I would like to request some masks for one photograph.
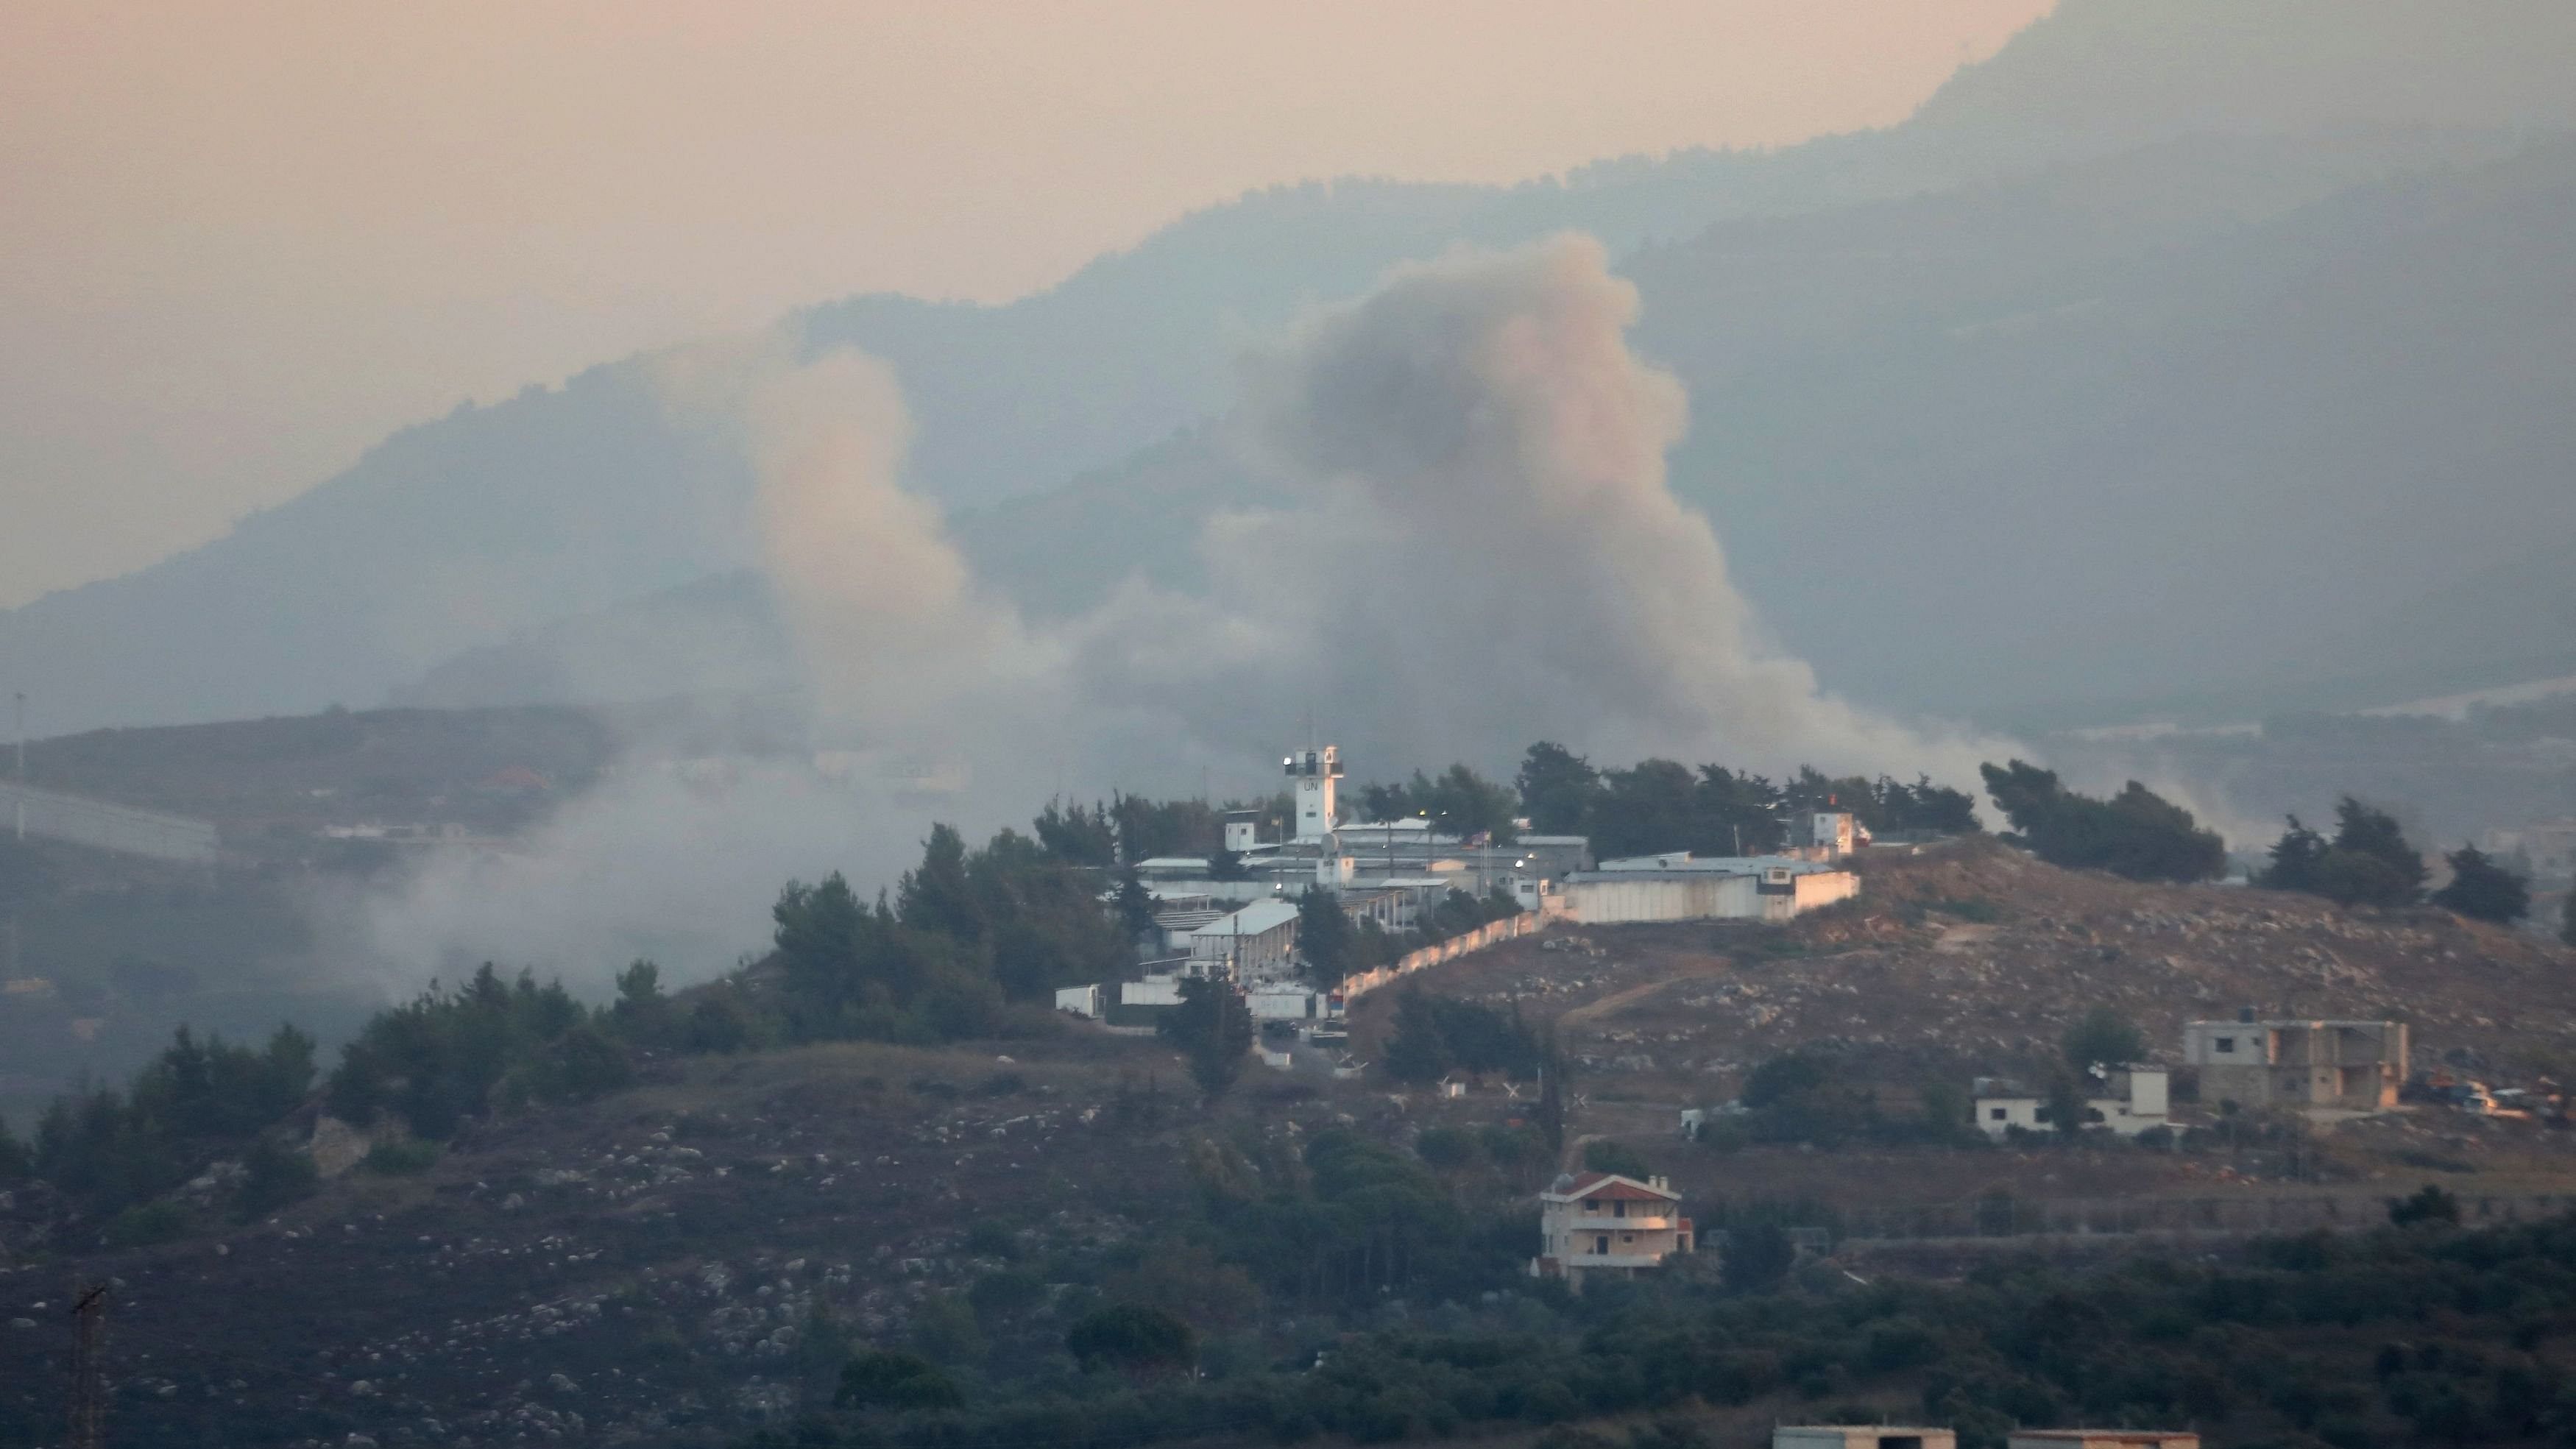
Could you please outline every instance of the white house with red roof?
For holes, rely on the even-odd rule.
[[[1643,1180],[1605,1172],[1560,1175],[1539,1197],[1542,1214],[1542,1245],[1529,1270],[1534,1277],[1561,1277],[1578,1293],[1585,1275],[1604,1273],[1626,1276],[1661,1267],[1668,1256],[1694,1251],[1693,1221],[1679,1213],[1681,1197],[1661,1175]]]

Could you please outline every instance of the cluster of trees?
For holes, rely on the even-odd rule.
[[[1006,829],[972,852],[954,829],[938,825],[891,897],[863,904],[841,876],[785,886],[773,912],[776,927],[768,971],[727,979],[678,998],[664,994],[655,963],[639,960],[620,975],[614,1003],[595,1009],[524,971],[509,979],[488,963],[453,989],[437,984],[368,1020],[323,1084],[326,1109],[353,1122],[395,1118],[419,1138],[439,1142],[498,1105],[582,1099],[630,1084],[636,1051],[730,1052],[778,1042],[830,1039],[944,1040],[996,1030],[1011,1001],[1044,999],[1054,986],[1116,978],[1134,964],[1133,918],[1151,914],[1131,878],[1108,909],[1100,897],[1113,878],[1098,862],[1104,828],[1118,835],[1171,828],[1205,806],[1157,805],[1124,795],[1104,810],[1051,807],[1037,819],[1038,840]],[[285,1026],[261,1049],[196,1039],[187,1029],[123,1091],[107,1087],[56,1099],[27,1143],[0,1127],[0,1178],[33,1175],[55,1186],[84,1211],[110,1216],[166,1194],[218,1158],[239,1158],[246,1170],[234,1194],[236,1211],[263,1211],[310,1185],[312,1166],[277,1127],[310,1096],[316,1074],[313,1039]]]
[[[1600,769],[1560,745],[1541,741],[1526,752],[1515,782],[1534,832],[1589,835],[1597,855],[1611,857],[1684,850],[1703,855],[1758,854],[1786,845],[1789,820],[1801,812],[1848,809],[1873,833],[1919,830],[1960,835],[1980,829],[1973,799],[1964,792],[1935,785],[1926,776],[1910,786],[1892,778],[1830,777],[1806,766],[1784,783],[1710,763],[1692,767],[1672,760],[1646,759],[1627,769]]]
[[[381,1112],[400,1118],[416,1136],[441,1141],[499,1100],[513,1102],[575,1100],[623,1087],[633,1079],[628,1046],[616,1030],[616,1011],[597,1012],[576,1000],[557,981],[540,986],[529,971],[509,981],[487,962],[465,984],[449,990],[435,983],[410,1001],[376,1014],[347,1047],[325,1086],[325,1101],[333,1114],[357,1123],[373,1122]]]
[[[1214,804],[1202,799],[1155,800],[1119,792],[1107,802],[1088,805],[1051,801],[1032,822],[1039,846],[1052,858],[1068,864],[1106,869],[1158,856],[1212,857],[1221,850],[1225,814],[1238,810],[1258,811],[1263,838],[1278,840],[1293,812],[1293,801],[1285,792],[1258,801]]]
[[[1471,1213],[1422,1159],[1352,1131],[1336,1128],[1314,1134],[1300,1151],[1267,1143],[1207,1144],[1194,1164],[1207,1240],[1216,1260],[1239,1269],[1270,1299],[1323,1307],[1363,1302],[1390,1293],[1467,1297],[1509,1277],[1526,1263],[1531,1227],[1525,1212]]]
[[[1055,987],[1116,979],[1135,964],[1130,915],[1150,923],[1150,903],[1121,898],[1120,910],[1104,910],[1100,897],[1107,879],[1087,855],[1097,835],[1067,823],[1072,814],[1050,805],[1035,840],[1006,828],[973,852],[951,826],[934,825],[919,865],[902,876],[894,893],[867,906],[838,873],[814,885],[791,881],[775,906],[774,959],[782,992],[782,1026],[789,1039],[942,1040],[990,1032],[1009,1000],[1044,1000]]]
[[[2269,864],[2254,881],[2265,888],[2314,894],[2345,904],[2389,906],[2411,904],[2419,899],[2429,872],[2420,854],[2407,840],[2394,817],[2346,795],[2337,805],[2337,830],[2331,841],[2291,815],[2286,831],[2271,849]]]
[[[1765,853],[1786,844],[1788,819],[1804,811],[1849,810],[1872,832],[1974,833],[1981,828],[1972,795],[1919,778],[1911,784],[1889,777],[1833,777],[1806,766],[1783,782],[1717,765],[1647,759],[1627,769],[1602,769],[1558,744],[1543,741],[1529,747],[1511,784],[1490,780],[1466,763],[1454,763],[1434,776],[1418,770],[1406,781],[1364,783],[1352,795],[1359,816],[1375,821],[1425,817],[1443,832],[1509,843],[1519,817],[1540,834],[1588,834],[1598,854],[1616,856],[1686,849],[1704,855]],[[1050,804],[1035,823],[1039,844],[1058,860],[1105,868],[1160,854],[1220,857],[1223,812],[1244,807],[1263,811],[1265,838],[1279,839],[1294,807],[1285,795],[1247,806],[1117,795],[1106,805]]]
[[[1428,996],[1416,986],[1407,986],[1399,996],[1392,1031],[1384,1052],[1384,1068],[1398,1081],[1416,1084],[1435,1082],[1451,1071],[1500,1072],[1522,1081],[1539,1075],[1549,1055],[1538,1035],[1522,1020],[1516,1004],[1508,1013],[1464,999]]]
[[[2131,780],[2119,794],[2105,801],[2066,790],[2055,773],[2015,759],[2002,768],[1988,763],[1980,768],[1987,788],[2018,834],[2043,861],[2071,869],[2102,869],[2131,879],[2188,882],[2219,877],[2226,871],[2225,844],[2215,832],[2200,827],[2192,813]]]
[[[1366,819],[1385,821],[1418,816],[1427,818],[1437,830],[1465,838],[1487,834],[1498,844],[1510,841],[1521,801],[1512,788],[1486,779],[1468,765],[1455,762],[1435,779],[1418,770],[1402,784],[1365,784],[1358,793],[1360,810]]]
[[[2426,898],[2424,889],[2430,874],[2422,855],[2406,838],[2397,819],[2347,795],[2336,804],[2336,833],[2330,838],[2290,815],[2285,832],[2270,849],[2268,865],[2254,879],[2262,887],[2317,895],[2347,905],[2404,906]],[[2471,918],[2507,925],[2526,916],[2531,904],[2528,880],[2466,843],[2446,857],[2454,878],[2429,897],[2431,903]]]
[[[2261,1241],[2231,1260],[2137,1257],[2100,1271],[2069,1270],[2034,1258],[1992,1261],[1955,1284],[1889,1279],[1865,1285],[1827,1267],[1800,1268],[1777,1223],[1757,1215],[1726,1218],[1728,1287],[1681,1275],[1600,1285],[1583,1296],[1511,1295],[1521,1311],[1432,1327],[1383,1328],[1275,1368],[1261,1361],[992,1392],[979,1402],[907,1403],[901,1389],[867,1408],[753,1436],[753,1445],[944,1446],[972,1443],[1150,1444],[1257,1437],[1275,1442],[1436,1440],[1622,1419],[1626,1428],[1564,1431],[1545,1441],[1620,1449],[1672,1449],[1715,1443],[1704,1410],[1776,1400],[1782,1414],[1844,1422],[1925,1420],[1955,1426],[1968,1449],[1998,1449],[2013,1427],[2089,1423],[2197,1424],[2229,1441],[2352,1446],[2562,1441],[2576,1430],[2576,1402],[2553,1367],[2550,1342],[2576,1312],[2576,1218],[2463,1232],[2441,1212],[2409,1212],[2409,1226]],[[1182,1340],[1169,1323],[1110,1308],[1085,1339],[1168,1359]],[[1347,1143],[1323,1144],[1316,1177],[1352,1175],[1387,1189],[1398,1164],[1335,1165]],[[899,1385],[937,1370],[868,1362],[855,1381]]]
[[[293,1027],[280,1027],[263,1046],[235,1045],[213,1036],[201,1042],[187,1027],[121,1091],[107,1086],[54,1099],[38,1121],[31,1144],[20,1144],[0,1125],[0,1181],[33,1175],[50,1184],[87,1215],[111,1220],[179,1187],[217,1156],[239,1157],[246,1170],[228,1191],[229,1207],[243,1218],[271,1210],[310,1187],[311,1167],[270,1133],[275,1124],[305,1100],[315,1075],[314,1041]],[[154,1223],[127,1222],[128,1236],[157,1236]]]
[[[1810,1047],[1791,1051],[1761,1062],[1747,1075],[1739,1098],[1743,1113],[1703,1125],[1701,1142],[1719,1151],[1732,1151],[1748,1143],[1806,1144],[1830,1150],[1855,1143],[1980,1145],[1984,1139],[1973,1131],[1965,1096],[1949,1083],[1929,1084],[1921,1091],[1918,1110],[1911,1113],[1885,1111],[1874,1088],[1857,1079],[1846,1061],[1834,1051]]]

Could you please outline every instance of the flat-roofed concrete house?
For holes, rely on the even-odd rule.
[[[1833,863],[1786,855],[1750,857],[1699,857],[1685,851],[1603,861],[1597,870],[1567,875],[1561,885],[1569,917],[1580,924],[1609,924],[1705,919],[1749,919],[1777,923],[1860,894],[1858,874]]]
[[[1542,1247],[1529,1269],[1534,1277],[1562,1277],[1578,1293],[1585,1275],[1605,1273],[1627,1276],[1660,1268],[1671,1254],[1693,1252],[1694,1227],[1690,1219],[1679,1214],[1680,1197],[1662,1177],[1639,1179],[1608,1173],[1563,1174],[1539,1196],[1542,1212]]]
[[[2106,1125],[2119,1136],[2130,1137],[2151,1129],[2169,1125],[2169,1075],[2163,1067],[2119,1064],[2089,1075],[2086,1090],[2088,1125]]]
[[[2040,1131],[2045,1124],[2045,1099],[2017,1084],[1978,1078],[1973,1099],[1976,1125],[1989,1136],[2001,1139],[2016,1127],[2028,1132]]]
[[[2200,1439],[2197,1433],[2178,1431],[2091,1429],[2012,1430],[2007,1435],[2007,1449],[2200,1449]]]
[[[2234,1021],[2195,1021],[2184,1026],[2185,1062],[2199,1070],[2201,1104],[2208,1109],[2230,1101],[2247,1110],[2277,1105],[2375,1111],[2395,1107],[2408,1062],[2408,1028],[2398,1021],[2253,1019],[2249,1010]]]
[[[2125,1138],[2168,1123],[2168,1073],[2161,1067],[2115,1066],[2088,1073],[2084,1084],[2085,1127],[2106,1127]],[[2055,1130],[2045,1096],[2007,1079],[1981,1077],[1974,1080],[1973,1096],[1975,1124],[1990,1137],[2003,1138],[2015,1127],[2028,1131]]]
[[[1956,1431],[1941,1427],[1872,1425],[1776,1426],[1772,1441],[1773,1449],[1956,1449]]]

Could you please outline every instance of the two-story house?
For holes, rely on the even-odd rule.
[[[1533,1277],[1561,1277],[1578,1293],[1585,1275],[1604,1273],[1626,1276],[1660,1267],[1669,1255],[1693,1251],[1693,1223],[1679,1213],[1681,1198],[1661,1176],[1643,1180],[1610,1173],[1561,1174],[1539,1197],[1542,1213],[1542,1249],[1529,1268]]]
[[[2408,1029],[2402,1022],[2362,1020],[2257,1020],[2249,1009],[2233,1021],[2193,1021],[2184,1025],[2185,1062],[2199,1070],[2200,1102],[2209,1109],[2231,1101],[2246,1109],[2280,1106],[2378,1111],[2394,1107],[2409,1061]]]

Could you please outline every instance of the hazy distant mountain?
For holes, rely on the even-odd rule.
[[[1856,695],[1975,711],[2259,681],[2360,606],[2340,581],[2379,575],[2378,604],[2459,587],[2495,534],[2538,520],[2529,473],[2562,439],[2516,371],[2564,365],[2562,228],[2555,154],[2481,171],[2524,128],[2570,124],[2576,7],[2370,0],[2071,0],[1896,128],[1762,155],[1697,153],[1504,189],[1361,182],[1279,189],[1196,214],[1038,297],[992,308],[862,297],[792,319],[813,348],[853,341],[896,363],[917,416],[916,483],[958,507],[967,550],[1032,606],[1072,608],[1131,567],[1185,577],[1194,517],[1244,486],[1188,428],[1224,403],[1232,356],[1309,304],[1353,292],[1394,261],[1578,227],[1604,236],[1648,293],[1644,342],[1691,381],[1698,425],[1676,475],[1719,516],[1741,573],[1779,632]],[[397,434],[341,476],[178,559],[0,614],[0,670],[31,688],[49,727],[208,718],[370,702],[458,655],[427,695],[623,691],[677,670],[646,656],[675,614],[749,596],[716,579],[747,565],[742,466],[670,426],[632,360]],[[756,673],[754,608],[717,609],[710,648]],[[2250,624],[2210,599],[2276,599]],[[2224,538],[2190,538],[2194,509],[2226,522]],[[2215,638],[2177,643],[2212,616],[2229,620]],[[2289,137],[2266,144],[2191,139],[2203,133]],[[2494,294],[2454,258],[2497,268]]]
[[[1991,62],[1962,70],[1916,114],[1912,128],[1978,139],[1993,153],[2067,154],[2075,148],[2106,150],[2192,133],[2275,134],[2390,123],[2444,128],[2563,127],[2576,120],[2576,89],[2568,85],[2569,64],[2576,55],[2576,7],[2546,0],[2063,0],[2053,14],[2021,31]]]
[[[2576,601],[2576,574],[2527,555],[2537,541],[2576,538],[2576,413],[2566,406],[2576,344],[2576,143],[2562,138],[2483,165],[2439,168],[2348,189],[2268,220],[2218,209],[2182,225],[2179,200],[2221,198],[2278,160],[2233,143],[2185,142],[2015,184],[1786,221],[1725,227],[1632,265],[1647,300],[1641,339],[1692,383],[1695,428],[1675,461],[1677,483],[1718,518],[1742,583],[1783,639],[1860,697],[2007,722],[2090,717],[2190,694],[2342,706],[2507,679],[2531,665],[2576,666],[2576,635],[2544,627]]]

